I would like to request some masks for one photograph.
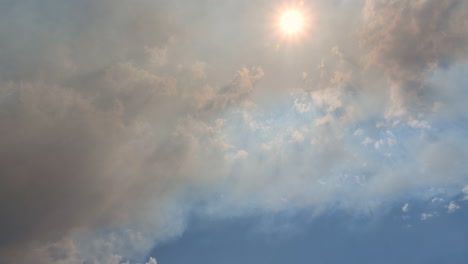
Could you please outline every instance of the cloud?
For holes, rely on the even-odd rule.
[[[368,145],[373,143],[375,141],[371,139],[372,138],[366,137],[362,142],[363,145]]]
[[[233,158],[234,160],[245,159],[247,158],[249,154],[247,154],[249,153],[243,150],[239,150],[234,156]]]
[[[312,104],[308,103],[309,104],[301,103],[297,98],[294,103],[294,105],[296,109],[299,113],[306,113],[310,111],[311,109],[311,105]]]
[[[364,130],[360,129],[358,129],[352,134],[355,136],[360,136],[364,134]]]
[[[0,142],[3,146],[0,156],[2,183],[0,189],[3,198],[1,204],[5,214],[1,221],[1,234],[0,245],[14,249],[35,240],[49,240],[78,228],[92,228],[102,221],[111,224],[125,221],[133,209],[142,205],[138,194],[160,192],[152,188],[135,187],[149,181],[159,181],[161,189],[167,189],[160,177],[173,169],[171,151],[176,155],[177,147],[166,148],[164,156],[151,157],[151,151],[163,148],[165,129],[145,128],[147,111],[157,111],[150,116],[161,121],[166,117],[158,116],[158,111],[170,110],[162,101],[170,97],[174,87],[171,81],[138,70],[124,63],[111,68],[91,82],[89,87],[97,85],[92,91],[81,91],[77,88],[47,85],[39,83],[2,83],[2,96],[8,96],[14,101],[12,106],[3,110],[0,119],[5,125]],[[164,161],[168,166],[158,166],[161,174],[149,173],[148,168]],[[140,144],[143,138],[151,138],[154,145]],[[142,160],[142,153],[146,155],[147,161]],[[132,182],[127,182],[128,177],[132,177]],[[147,150],[140,150],[143,145]],[[152,110],[154,105],[159,106]]]
[[[462,191],[465,195],[466,196],[462,199],[467,200],[468,200],[468,185],[466,185],[463,189]]]
[[[304,136],[301,132],[296,130],[297,131],[294,131],[291,135],[291,142],[297,142],[299,143],[304,141]]]
[[[462,191],[464,194],[468,194],[468,185],[466,185],[462,190]]]
[[[369,47],[370,51],[367,55],[369,66],[379,67],[389,79],[392,85],[390,91],[390,99],[394,107],[388,111],[388,115],[400,115],[404,113],[412,113],[431,107],[434,103],[430,96],[431,85],[424,78],[425,72],[436,66],[447,67],[466,57],[464,49],[468,40],[467,34],[465,12],[467,8],[466,2],[457,0],[401,2],[392,0],[367,0],[362,13],[367,24],[362,32],[362,43]]]
[[[422,213],[420,219],[423,221],[427,220],[435,216],[435,214],[429,213]]]
[[[448,212],[451,213],[452,213],[458,210],[459,208],[460,210],[460,206],[458,205],[453,201],[451,201],[447,207],[448,208]]]
[[[402,207],[402,211],[405,212],[409,212],[409,208],[410,210],[409,205],[408,203],[407,203]]]
[[[412,120],[408,122],[408,124],[409,126],[414,128],[429,129],[431,128],[429,124],[426,121]]]
[[[157,264],[157,262],[155,258],[151,257],[150,257],[149,261],[145,264]]]

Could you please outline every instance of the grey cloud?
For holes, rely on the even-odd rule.
[[[137,210],[149,196],[156,197],[165,189],[169,190],[177,179],[164,178],[174,174],[175,163],[182,161],[170,157],[182,157],[177,151],[177,144],[163,147],[166,140],[171,137],[171,116],[166,116],[167,112],[176,112],[177,104],[173,98],[177,93],[176,84],[172,78],[155,76],[130,64],[118,64],[87,81],[88,87],[68,87],[56,85],[52,86],[38,82],[1,82],[0,96],[6,100],[0,107],[1,138],[0,165],[1,183],[0,187],[2,215],[0,244],[4,250],[14,250],[35,241],[53,240],[76,229],[97,226],[102,222],[112,225],[128,219],[131,210]],[[165,153],[150,159],[152,151]],[[149,129],[148,127],[162,122],[166,125]]]
[[[468,20],[466,16],[468,5],[465,1],[453,0],[431,1],[405,1],[383,0],[367,0],[363,12],[365,26],[361,33],[363,45],[370,50],[366,60],[370,67],[376,67],[381,70],[390,82],[392,87],[390,92],[394,105],[394,109],[390,110],[390,115],[400,115],[408,111],[413,114],[419,111],[424,111],[433,106],[434,89],[426,79],[426,74],[436,67],[446,68],[467,57],[466,46],[468,42]]]
[[[252,90],[254,84],[264,73],[259,69],[250,70],[242,69],[233,82],[213,95],[217,105],[223,106],[203,119],[193,119],[186,107],[197,106],[178,93],[177,80],[170,76],[160,77],[129,63],[119,63],[76,82],[70,82],[71,86],[49,85],[38,82],[2,82],[1,97],[6,98],[0,109],[0,121],[3,125],[0,152],[2,183],[0,189],[2,214],[0,243],[3,253],[0,257],[4,261],[14,263],[23,261],[23,249],[35,252],[30,258],[42,258],[43,262],[70,263],[83,260],[78,253],[68,253],[57,249],[56,239],[64,236],[74,239],[75,230],[99,228],[103,223],[108,227],[132,222],[146,230],[155,229],[149,237],[170,237],[178,233],[183,224],[173,220],[174,212],[164,216],[164,210],[177,195],[178,190],[213,182],[216,170],[207,161],[222,163],[218,154],[219,148],[224,149],[223,139],[213,137],[223,124],[219,122],[214,126],[208,125],[211,118],[225,108],[242,102]],[[129,248],[114,243],[112,247],[126,253]],[[104,242],[87,251],[97,253],[104,246]],[[141,250],[150,246],[150,242],[142,242]],[[108,255],[116,253],[109,248]],[[166,232],[162,226],[169,224]],[[143,214],[144,210],[156,210]],[[89,235],[87,239],[96,239]]]
[[[0,6],[3,11],[0,20],[0,33],[2,37],[0,41],[0,47],[2,47],[0,71],[3,79],[27,81],[38,79],[51,82],[62,81],[77,74],[93,72],[111,64],[125,60],[130,57],[141,59],[144,53],[142,47],[164,45],[171,36],[182,35],[184,29],[175,23],[174,17],[169,17],[160,1],[151,1],[138,0],[134,2],[102,0],[98,1],[48,0],[39,2],[26,0],[20,1],[3,1]]]
[[[2,205],[4,216],[2,220],[2,243],[23,242],[31,237],[40,237],[39,233],[45,232],[60,233],[68,229],[68,221],[79,223],[86,220],[80,218],[97,212],[93,202],[101,196],[102,190],[96,188],[96,184],[99,180],[95,175],[101,173],[100,168],[101,156],[110,151],[107,147],[119,130],[110,117],[100,117],[101,113],[95,112],[89,104],[77,98],[72,91],[58,87],[30,84],[10,84],[2,84],[2,92],[7,85],[18,98],[14,109],[2,113],[1,118],[3,126],[1,159],[2,183]],[[93,205],[91,209],[87,205]]]

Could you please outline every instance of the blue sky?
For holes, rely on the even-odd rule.
[[[467,256],[466,229],[468,193],[468,145],[467,136],[468,2],[459,0],[429,0],[407,1],[383,0],[306,0],[302,1],[264,0],[174,0],[21,0],[0,2],[0,241],[0,263],[76,264],[255,263],[291,261],[301,263],[461,263]]]
[[[467,235],[465,227],[467,212],[465,208],[452,214],[443,213],[437,217],[422,221],[416,212],[406,219],[402,217],[401,208],[395,208],[383,216],[358,217],[337,212],[328,214],[312,219],[306,215],[297,215],[293,217],[271,216],[246,219],[229,219],[221,221],[195,221],[180,238],[157,247],[152,252],[160,262],[171,263],[275,263],[293,262],[298,263],[343,263],[347,262],[372,263],[438,263],[445,262],[462,263],[466,259]],[[416,208],[420,210],[428,204],[419,204]],[[289,226],[291,221],[295,223],[294,227]]]

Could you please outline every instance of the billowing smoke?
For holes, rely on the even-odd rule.
[[[358,214],[385,211],[386,205],[408,196],[425,200],[435,194],[450,196],[460,193],[467,181],[466,98],[463,81],[468,51],[468,2],[455,0],[394,1],[390,0],[345,1],[318,1],[306,4],[315,19],[309,37],[292,44],[271,36],[267,24],[276,4],[271,1],[151,1],[84,1],[60,0],[33,1],[22,0],[0,2],[0,263],[110,264],[156,262],[142,259],[154,245],[181,235],[191,213],[208,218],[238,217],[289,210],[306,211],[316,215],[328,210],[343,210]],[[457,210],[455,202],[448,210]]]

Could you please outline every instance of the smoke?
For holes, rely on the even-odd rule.
[[[405,194],[424,200],[439,186],[465,186],[468,143],[464,137],[466,114],[462,76],[455,73],[465,67],[468,21],[468,5],[462,1],[386,1],[382,0],[318,2],[313,5],[317,25],[313,27],[314,40],[309,39],[294,51],[271,42],[253,26],[261,16],[269,17],[269,8],[243,13],[270,1],[241,1],[228,7],[209,1],[190,3],[179,1],[67,1],[5,1],[0,4],[0,133],[0,263],[144,263],[143,258],[155,244],[175,238],[183,232],[190,214],[208,218],[238,217],[294,210],[316,214],[337,209],[359,214],[379,211]],[[219,39],[219,25],[227,39]],[[447,75],[452,82],[443,82]],[[455,194],[447,189],[446,196]]]

